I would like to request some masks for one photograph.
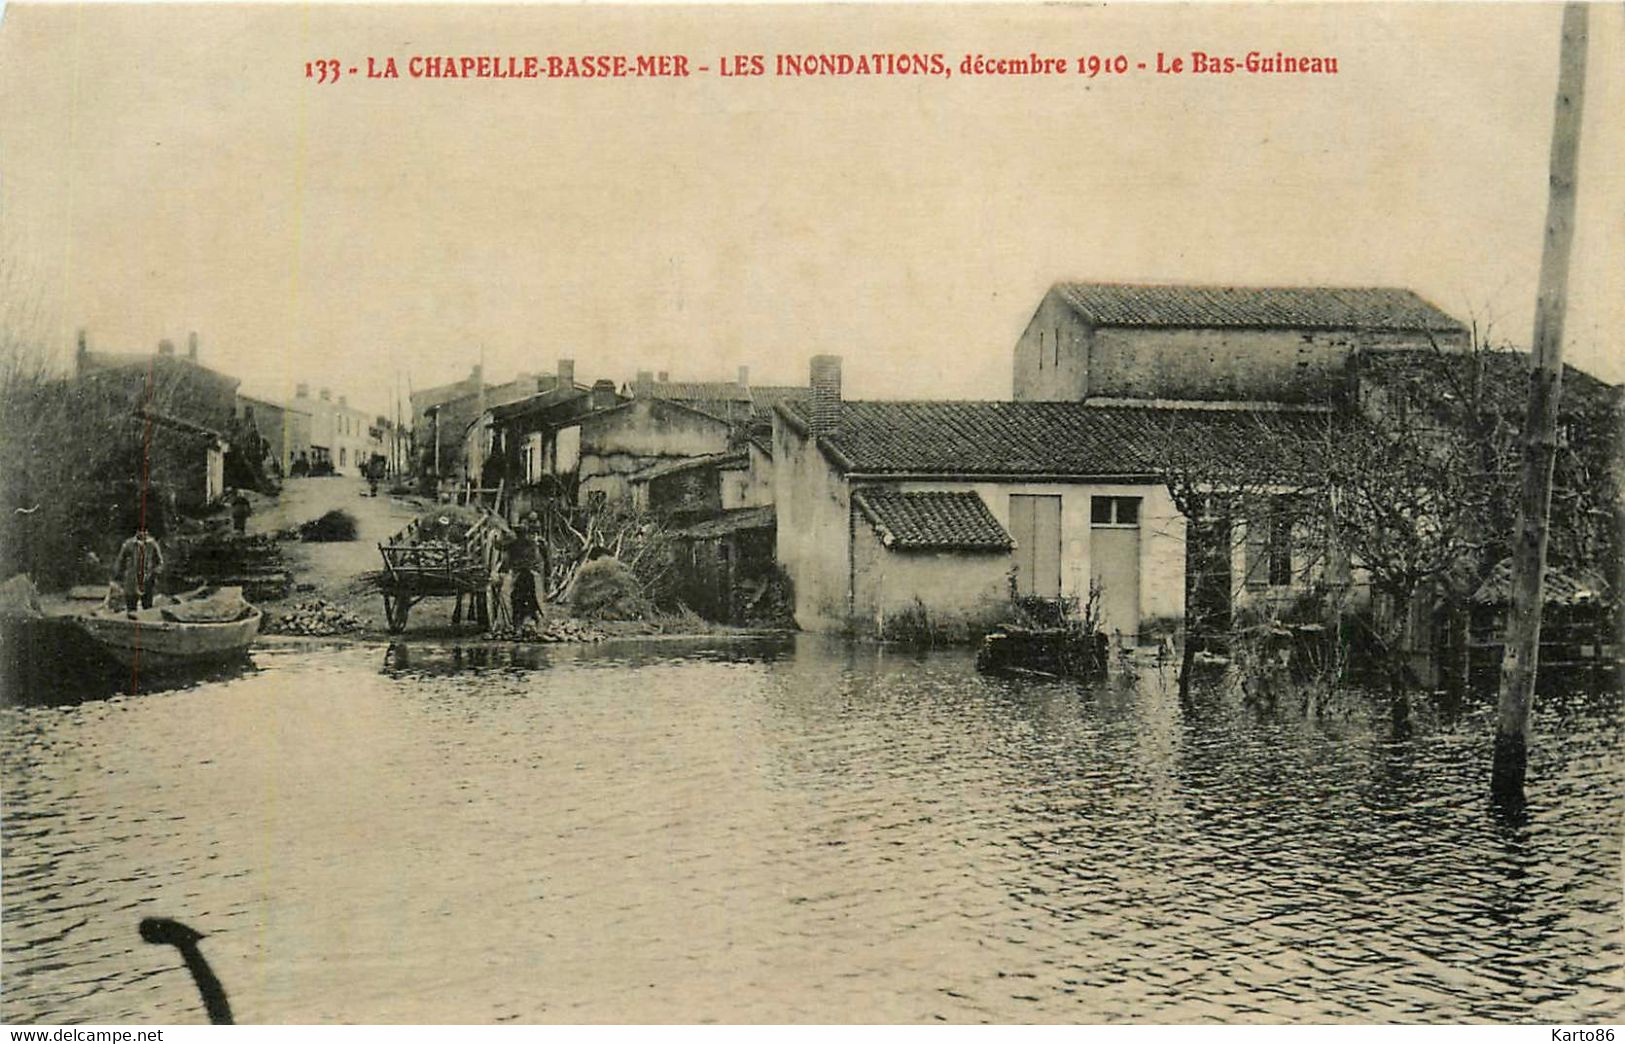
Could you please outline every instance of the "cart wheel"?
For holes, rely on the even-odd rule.
[[[411,604],[408,599],[402,596],[392,596],[386,592],[384,599],[387,626],[390,633],[400,633],[405,629]]]

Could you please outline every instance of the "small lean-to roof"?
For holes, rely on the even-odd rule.
[[[672,535],[680,539],[713,539],[744,531],[772,528],[776,525],[776,509],[771,505],[747,508],[731,509],[678,530],[672,531]]]
[[[670,475],[708,467],[720,470],[737,470],[748,466],[748,455],[744,450],[692,457],[681,457],[655,463],[631,474],[628,481],[635,483],[647,482]]]
[[[206,440],[226,442],[224,433],[200,424],[151,409],[138,409],[132,414],[137,420],[150,423],[176,432]]]
[[[853,491],[852,502],[874,528],[883,545],[893,550],[1005,551],[1015,546],[1011,536],[993,515],[977,493],[969,491],[937,491],[905,492],[887,487],[863,487]]]
[[[1330,419],[1328,413],[1281,409],[1220,407],[1202,404],[1132,405],[1121,399],[1108,406],[1085,402],[933,401],[894,402],[874,401],[843,402],[835,431],[819,440],[835,464],[844,473],[876,476],[1105,478],[1158,481],[1168,465],[1170,444],[1202,444],[1223,455],[1226,446],[1235,446],[1238,459],[1256,457],[1257,444],[1289,444],[1295,440],[1323,436]],[[792,400],[777,407],[786,422],[804,434],[808,429],[810,405]]]
[[[1253,287],[1061,282],[1052,290],[1091,326],[1102,327],[1199,328],[1220,327],[1431,332],[1457,334],[1465,332],[1466,326],[1410,290],[1386,287]]]

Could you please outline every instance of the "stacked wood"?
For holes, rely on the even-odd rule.
[[[179,561],[172,574],[180,586],[241,587],[248,601],[257,602],[281,599],[289,593],[293,578],[273,537],[258,535],[249,536],[230,533],[209,533],[183,542],[180,547]]]

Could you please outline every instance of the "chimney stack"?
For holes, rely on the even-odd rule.
[[[321,388],[319,391],[319,397],[321,401],[330,401],[331,397],[330,390],[326,388]]]
[[[568,392],[574,390],[574,363],[573,359],[560,358],[557,364],[557,374],[556,389]]]
[[[810,373],[810,383],[812,394],[810,435],[817,437],[830,435],[838,428],[842,405],[841,372],[841,357],[833,355],[818,355],[811,358]]]
[[[667,383],[669,379],[669,375],[668,371],[659,371],[658,374],[657,379],[659,383]]]
[[[470,382],[478,389],[483,388],[483,366],[480,364],[475,364],[471,369]]]
[[[749,365],[740,365],[738,369],[737,383],[742,390],[749,390]]]
[[[341,407],[347,407],[347,395],[340,395],[338,398],[338,405]]]
[[[606,409],[617,405],[617,397],[614,382],[608,379],[598,379],[592,386],[590,406],[594,410]]]
[[[296,387],[296,399],[309,399],[309,387],[308,383],[299,383]]]
[[[194,363],[198,361],[198,349],[199,345],[197,332],[193,331],[188,334],[188,349],[187,358]]]
[[[174,342],[168,339],[161,339],[158,343],[158,353],[162,356],[174,356]]]
[[[653,375],[651,371],[639,370],[634,385],[634,397],[647,397],[652,393]]]

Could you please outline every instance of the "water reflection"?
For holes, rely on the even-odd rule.
[[[258,670],[155,698],[4,710],[5,1017],[19,1021],[196,1019],[189,980],[133,935],[139,915],[168,913],[210,933],[209,952],[243,1021],[919,1021],[1578,1020],[1620,1016],[1620,818],[1625,806],[1617,696],[1541,703],[1530,812],[1521,824],[1495,818],[1487,807],[1489,707],[1469,706],[1454,724],[1420,712],[1411,739],[1391,739],[1383,706],[1341,695],[1307,707],[1253,704],[1216,676],[1181,695],[1172,667],[1094,686],[979,676],[961,652],[913,653],[802,636],[746,642],[662,641],[591,646],[461,645],[265,648]]]

